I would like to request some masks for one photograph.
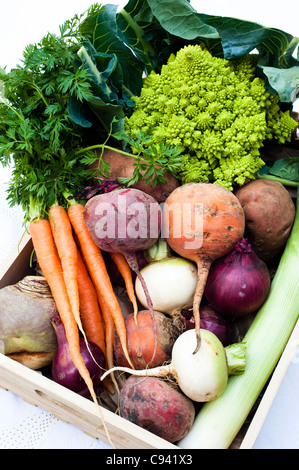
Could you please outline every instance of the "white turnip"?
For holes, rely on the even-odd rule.
[[[201,329],[201,346],[195,354],[194,351],[197,340],[195,329],[191,329],[184,332],[178,337],[173,346],[171,362],[164,366],[140,370],[139,371],[124,367],[114,367],[102,375],[102,380],[110,373],[117,370],[140,376],[169,377],[173,377],[184,394],[192,400],[196,402],[205,402],[213,400],[221,395],[225,389],[227,384],[229,374],[228,357],[225,349],[219,339],[211,332],[207,330]],[[239,358],[234,357],[235,361],[240,363],[240,368],[235,366],[238,374],[244,372],[244,356]],[[237,343],[237,349],[240,349]],[[244,353],[241,349],[241,355]]]
[[[197,269],[196,264],[186,259],[173,255],[168,245],[165,240],[160,238],[156,244],[144,253],[149,262],[140,272],[147,286],[154,310],[156,310],[172,316],[173,318],[180,317],[180,312],[182,308],[186,308],[192,306],[194,294],[197,284]],[[147,300],[138,276],[135,281],[135,289],[137,298],[144,307],[148,307]]]

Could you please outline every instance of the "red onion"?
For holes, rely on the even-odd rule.
[[[71,358],[65,332],[64,326],[59,317],[57,316],[50,319],[57,337],[58,347],[52,363],[52,377],[54,381],[77,393],[82,396],[89,396],[90,394],[88,388],[74,364]],[[106,363],[105,356],[101,348],[96,344],[89,341],[87,346],[84,338],[80,337],[80,351],[93,382],[94,388],[97,393],[102,393],[103,389],[101,385],[101,377],[106,368]]]
[[[227,320],[210,306],[206,305],[202,305],[199,312],[200,314],[200,328],[208,330],[216,335],[225,347],[230,344],[230,326]],[[180,311],[187,329],[195,328],[195,323],[193,315],[192,309],[184,309]]]
[[[209,273],[205,288],[205,295],[208,302],[214,309],[226,317],[231,319],[246,315],[255,312],[265,301],[269,293],[271,281],[269,271],[266,264],[261,260],[257,256],[246,239],[242,238],[236,244],[233,250],[227,255],[219,259],[213,263]]]

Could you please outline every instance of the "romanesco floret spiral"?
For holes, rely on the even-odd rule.
[[[241,58],[230,61],[212,56],[210,52],[199,45],[187,45],[179,50],[176,55],[172,54],[167,63],[163,65],[159,74],[152,71],[144,80],[140,96],[133,98],[136,103],[132,115],[125,120],[125,130],[134,139],[142,129],[151,139],[147,145],[162,143],[181,146],[182,156],[180,169],[176,175],[183,183],[201,181],[211,181],[233,190],[236,185],[242,185],[255,178],[255,173],[265,164],[260,157],[260,149],[266,139],[276,139],[280,144],[290,140],[291,135],[297,124],[288,111],[282,112],[279,105],[279,96],[266,91],[264,81],[255,75],[257,54],[249,54]]]

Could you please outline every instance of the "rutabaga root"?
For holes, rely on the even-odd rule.
[[[204,265],[198,261],[197,265],[198,267],[198,281],[194,297],[193,306],[193,314],[195,322],[196,339],[197,339],[196,347],[193,353],[194,355],[198,352],[201,345],[200,322],[200,307],[209,271],[211,265],[211,261],[207,261]]]
[[[4,354],[34,370],[39,369],[50,364],[57,349],[57,342],[55,334],[50,321],[52,317],[57,314],[57,308],[48,284],[45,278],[41,276],[26,276],[16,284],[3,287],[0,291],[0,341],[3,345],[3,354]]]
[[[193,305],[197,343],[194,354],[199,350],[201,344],[199,308],[211,263],[231,251],[236,243],[244,234],[245,222],[244,212],[239,200],[231,191],[219,185],[210,183],[189,183],[179,187],[172,192],[165,202],[163,209],[163,217],[164,227],[168,232],[165,238],[170,247],[179,255],[196,263],[198,267],[198,282]]]

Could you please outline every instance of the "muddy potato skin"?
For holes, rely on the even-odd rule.
[[[195,416],[195,410],[194,405],[191,400],[181,393],[177,387],[171,385],[164,380],[154,377],[129,376],[123,388],[120,393],[120,399],[119,403],[121,416],[133,423],[172,443],[176,442],[186,436],[192,426]]]
[[[265,262],[270,261],[281,254],[288,238],[295,218],[295,206],[289,193],[285,187],[280,183],[276,181],[263,179],[259,180],[254,180],[236,190],[235,194],[241,203],[245,214],[245,235],[251,244],[253,249],[259,258]]]

